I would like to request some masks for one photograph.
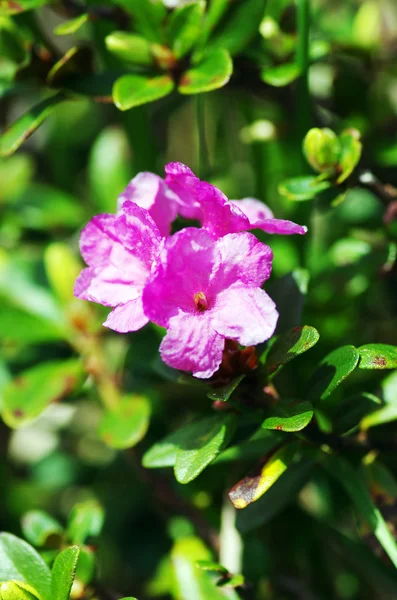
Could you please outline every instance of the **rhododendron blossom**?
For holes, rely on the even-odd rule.
[[[104,325],[121,333],[141,329],[148,321],[142,306],[142,291],[159,252],[162,239],[156,225],[147,211],[129,201],[125,201],[119,215],[102,214],[93,218],[82,231],[80,241],[81,254],[88,266],[79,276],[76,281],[74,291],[76,297],[115,308],[109,315]]]
[[[215,241],[207,231],[194,228],[186,228],[167,239],[154,272],[148,280],[143,293],[144,311],[148,318],[159,325],[168,328],[160,347],[160,353],[165,363],[174,368],[193,372],[196,377],[208,378],[217,370],[221,362],[226,339],[233,339],[246,346],[258,344],[269,338],[274,332],[278,317],[274,301],[260,288],[271,272],[272,250],[256,239],[254,235],[247,233],[229,234]]]

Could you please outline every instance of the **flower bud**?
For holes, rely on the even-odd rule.
[[[322,129],[316,128],[312,128],[306,135],[303,144],[303,150],[307,160],[314,170],[318,172],[333,172],[338,162],[341,150],[341,146],[338,137],[332,130],[327,128]]]
[[[38,593],[33,587],[26,583],[12,580],[7,582],[0,583],[0,600],[41,600],[41,599]]]

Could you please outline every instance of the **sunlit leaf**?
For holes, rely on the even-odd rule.
[[[69,600],[71,590],[75,576],[80,550],[79,546],[72,546],[65,549],[57,555],[52,568],[52,600]]]
[[[295,432],[304,429],[310,422],[314,413],[312,403],[305,401],[302,402],[278,405],[269,414],[262,423],[262,427],[265,429],[275,430],[289,432]]]
[[[153,77],[147,77],[139,75],[130,74],[123,76],[116,81],[113,88],[113,98],[116,105],[119,110],[125,111],[137,106],[151,102],[170,94],[174,87],[173,81],[169,75],[164,75]]]
[[[35,546],[40,547],[48,545],[55,547],[59,545],[62,538],[63,530],[62,526],[52,517],[46,512],[39,510],[32,510],[24,514],[21,523],[22,531],[27,540]]]
[[[304,325],[295,327],[291,330],[279,336],[275,342],[271,347],[267,355],[265,364],[267,372],[271,374],[278,371],[279,367],[288,363],[301,354],[313,347],[318,341],[320,336],[317,330],[313,327]]]
[[[88,22],[90,18],[88,13],[83,13],[77,17],[66,21],[57,26],[54,30],[54,34],[63,36],[64,35],[68,35],[76,33],[82,26]]]
[[[360,355],[357,349],[353,346],[344,346],[333,351],[324,358],[320,363],[317,369],[314,373],[309,383],[308,390],[308,396],[310,400],[322,400],[328,397],[354,370],[358,364]]]
[[[178,85],[178,91],[183,94],[196,94],[204,92],[208,92],[224,86],[229,80],[232,74],[233,68],[233,64],[228,52],[221,48],[217,48],[206,54],[203,59],[196,65],[192,67],[183,74]]]
[[[122,60],[133,63],[145,65],[150,65],[153,61],[150,44],[144,37],[123,31],[114,31],[106,37],[105,40],[107,50]]]
[[[73,544],[83,544],[90,538],[94,538],[98,537],[102,529],[104,520],[104,511],[101,505],[95,501],[87,501],[75,505],[73,508],[69,517],[67,531],[68,537]]]
[[[207,394],[208,398],[214,401],[220,401],[224,402],[228,400],[236,389],[237,389],[240,384],[245,377],[245,375],[243,374],[235,378],[229,383],[219,387],[215,388]]]
[[[339,136],[341,147],[341,153],[339,161],[339,165],[341,172],[337,180],[339,184],[345,181],[351,174],[357,165],[361,157],[362,149],[362,144],[360,140],[360,133],[356,130],[347,130]]]
[[[188,53],[200,37],[202,31],[203,17],[206,3],[202,0],[197,2],[178,7],[171,13],[167,24],[166,35],[171,45],[172,50],[176,58],[180,59]]]
[[[397,347],[386,344],[367,344],[358,348],[360,356],[359,368],[364,369],[392,369],[397,368]]]
[[[123,7],[134,16],[134,23],[137,31],[149,40],[155,42],[161,41],[163,37],[163,23],[167,14],[167,11],[164,3],[160,0],[117,0],[117,3]]]
[[[276,87],[283,87],[290,84],[298,78],[300,74],[300,69],[296,63],[286,63],[284,64],[275,66],[270,68],[266,68],[262,70],[261,75],[262,80],[269,85]]]
[[[289,200],[296,201],[302,201],[311,200],[323,191],[331,187],[331,183],[328,181],[319,181],[317,176],[302,176],[286,180],[280,183],[278,189],[279,193],[284,196]]]
[[[145,435],[148,429],[151,410],[150,402],[146,397],[140,396],[126,396],[114,410],[107,410],[103,416],[99,425],[98,433],[105,443],[113,448],[122,449],[132,447],[138,443]]]

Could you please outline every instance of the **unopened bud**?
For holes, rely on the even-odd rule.
[[[327,128],[322,129],[316,128],[312,128],[306,135],[303,144],[303,150],[307,160],[314,170],[318,172],[333,172],[337,166],[341,151],[341,146],[338,137],[332,130]]]
[[[41,598],[37,591],[31,586],[24,582],[16,581],[11,581],[0,583],[0,600],[41,600]]]

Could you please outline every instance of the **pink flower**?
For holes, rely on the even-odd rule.
[[[182,164],[173,162],[165,166],[166,182],[179,198],[179,212],[182,216],[199,220],[204,228],[214,237],[220,237],[226,234],[254,229],[260,229],[268,233],[274,233],[286,235],[293,234],[303,234],[307,233],[307,228],[286,220],[275,219],[271,210],[258,200],[250,198],[237,201],[231,201],[216,187],[199,179],[189,168]]]
[[[204,229],[186,228],[166,240],[156,267],[146,284],[143,294],[144,311],[148,318],[159,325],[168,328],[160,347],[160,353],[165,363],[174,368],[192,372],[198,378],[208,378],[217,370],[221,362],[226,338],[235,340],[246,346],[258,344],[271,337],[274,331],[278,317],[275,304],[260,287],[270,275],[272,256],[270,248],[256,239],[254,235],[247,233],[228,234],[216,240]]]
[[[118,208],[120,210],[126,200],[133,202],[142,208],[148,210],[150,215],[157,226],[161,235],[166,236],[170,234],[171,224],[176,218],[180,201],[178,196],[172,191],[161,177],[149,172],[141,172],[132,179],[125,190],[118,198]]]
[[[132,202],[126,200],[122,206],[121,213],[117,215],[103,214],[94,217],[81,232],[80,243],[81,254],[88,266],[78,277],[75,284],[74,293],[76,297],[114,308],[103,325],[121,333],[138,330],[148,322],[142,307],[142,292],[152,267],[160,251],[161,237],[157,227],[149,213]]]

